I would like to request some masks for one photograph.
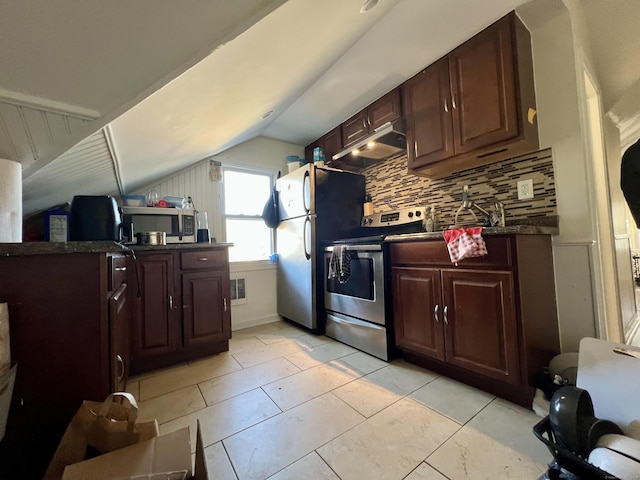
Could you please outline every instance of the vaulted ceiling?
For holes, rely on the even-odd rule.
[[[207,0],[157,0],[71,1],[11,0],[0,3],[0,156],[23,163],[25,214],[69,200],[75,194],[99,194],[129,191],[261,134],[304,146],[508,12],[523,5],[526,0],[379,0],[377,7],[361,15],[362,0]],[[640,17],[640,2],[633,0],[533,0],[527,10],[571,7],[583,14],[605,110],[614,110],[619,121],[631,121],[640,109],[629,107],[639,90],[640,58],[635,52],[640,34],[633,21]]]

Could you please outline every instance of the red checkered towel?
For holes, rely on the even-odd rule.
[[[456,263],[464,258],[479,257],[487,254],[486,245],[482,237],[482,227],[474,227],[472,228],[462,228],[444,231],[443,236],[446,242],[452,263]]]

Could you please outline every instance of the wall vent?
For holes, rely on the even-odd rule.
[[[230,279],[231,289],[231,305],[247,304],[246,293],[246,277],[239,277]]]

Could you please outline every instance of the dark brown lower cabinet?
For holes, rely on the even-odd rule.
[[[126,260],[124,255],[104,252],[74,253],[0,256],[0,302],[7,303],[9,308],[11,355],[18,366],[5,438],[0,443],[0,478],[41,478],[68,422],[84,400],[103,400],[110,392],[123,388],[128,372],[128,346],[130,319],[130,298],[126,275]]]
[[[159,252],[143,251],[138,253],[137,265],[141,294],[136,300],[133,334],[132,370],[137,373],[174,364],[183,361],[228,350],[228,341],[231,335],[229,271],[227,247],[188,250],[184,249]]]
[[[550,237],[542,235],[486,236],[488,256],[460,261],[457,266],[451,264],[444,241],[412,242],[391,244],[393,296],[393,315],[396,345],[408,359],[529,407],[533,394],[533,378],[559,351],[559,343]]]

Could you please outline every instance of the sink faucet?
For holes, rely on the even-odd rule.
[[[497,201],[494,202],[494,209],[490,212],[486,210],[469,199],[468,189],[468,185],[465,185],[463,189],[462,203],[455,215],[454,224],[458,225],[458,217],[461,212],[468,211],[472,216],[475,223],[479,223],[477,217],[473,210],[474,208],[480,212],[485,216],[485,223],[487,223],[491,226],[505,226],[504,203]]]

